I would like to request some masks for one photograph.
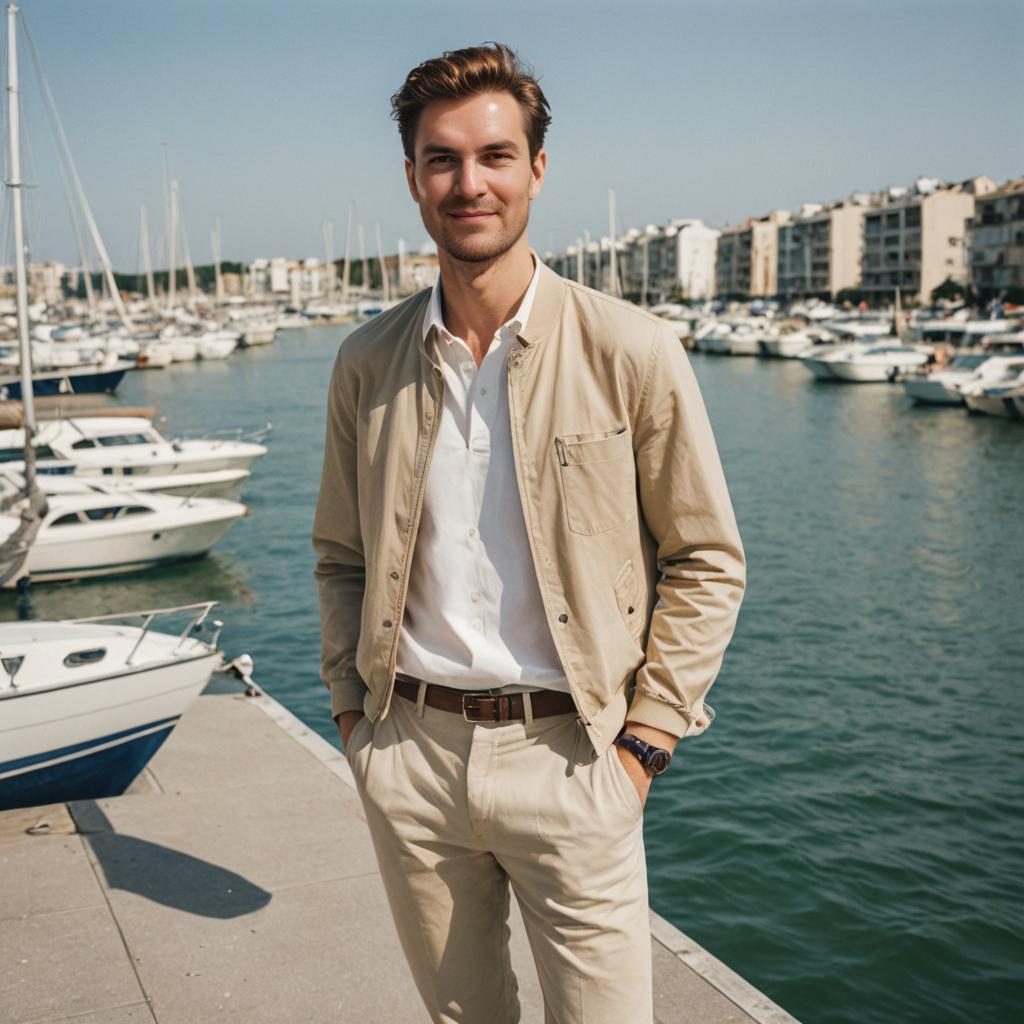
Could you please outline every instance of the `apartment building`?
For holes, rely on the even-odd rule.
[[[974,215],[968,225],[968,240],[970,281],[981,302],[1002,298],[1019,303],[1024,302],[1024,176],[1020,176],[984,195],[976,197]]]
[[[879,301],[890,298],[898,287],[904,301],[924,304],[930,301],[932,291],[947,279],[966,282],[968,273],[966,255],[967,222],[973,217],[976,197],[993,191],[995,186],[990,178],[978,177],[951,184],[932,178],[918,178],[912,188],[891,188],[884,190],[881,205],[865,214],[861,289]]]
[[[833,300],[842,290],[859,287],[861,278],[863,220],[866,212],[881,201],[881,196],[855,192],[849,199],[823,204],[803,204],[790,223],[780,225],[778,232],[778,247],[777,294],[784,299],[817,297],[826,300]]]
[[[642,276],[644,252],[646,246],[648,293],[649,301],[662,301],[668,299],[701,300],[713,297],[715,264],[719,231],[708,226],[700,219],[674,219],[664,228],[648,228],[646,234],[634,240],[630,253],[630,274],[636,281],[638,272]]]
[[[777,291],[778,249],[778,232],[780,227],[790,222],[791,214],[784,210],[776,210],[761,218],[749,218],[741,223],[724,228],[718,237],[715,270],[715,291],[719,297],[743,299],[774,296]]]

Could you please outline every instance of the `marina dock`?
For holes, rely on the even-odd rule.
[[[208,692],[186,713],[171,736],[124,796],[0,812],[0,1024],[73,1021],[77,1024],[198,1024],[202,1022],[411,1024],[427,1020],[395,935],[359,799],[344,755],[270,697]],[[652,910],[656,1024],[795,1024],[794,1018]],[[524,1024],[543,1021],[541,994],[521,919],[512,899],[512,956],[519,982]]]

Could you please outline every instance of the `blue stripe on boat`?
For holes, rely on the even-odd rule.
[[[5,762],[0,762],[0,773],[24,767],[66,755],[76,753],[112,741],[125,739],[145,730],[167,724],[173,725],[181,716],[172,716],[143,724],[110,734],[67,746]]]
[[[48,765],[0,780],[0,810],[67,802],[73,800],[97,799],[120,795],[145,766],[173,730],[175,719],[169,719],[167,725],[143,736],[128,737],[115,746],[90,753],[86,752],[66,761]]]

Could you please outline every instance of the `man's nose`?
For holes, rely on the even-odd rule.
[[[465,197],[481,195],[484,191],[482,176],[479,168],[474,160],[465,160],[460,163],[457,174],[456,187],[458,192]]]

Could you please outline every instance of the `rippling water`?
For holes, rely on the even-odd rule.
[[[645,817],[652,906],[806,1024],[1005,1021],[1024,1005],[1020,803],[1024,773],[1021,643],[1024,614],[1024,424],[913,407],[897,387],[816,385],[800,364],[692,355],[716,434],[748,556],[750,582],[733,644],[710,697],[719,717],[707,734],[681,744],[671,770],[653,786]],[[125,404],[157,405],[172,432],[274,422],[269,455],[256,468],[245,495],[253,514],[232,528],[210,559],[119,581],[41,586],[34,591],[34,612],[41,617],[81,615],[218,598],[225,652],[253,654],[260,684],[323,735],[337,743],[326,692],[317,679],[318,629],[309,536],[320,466],[326,382],[331,360],[346,327],[281,333],[275,346],[238,353],[226,361],[131,374],[120,391]],[[14,617],[13,599],[3,596],[0,616]]]

